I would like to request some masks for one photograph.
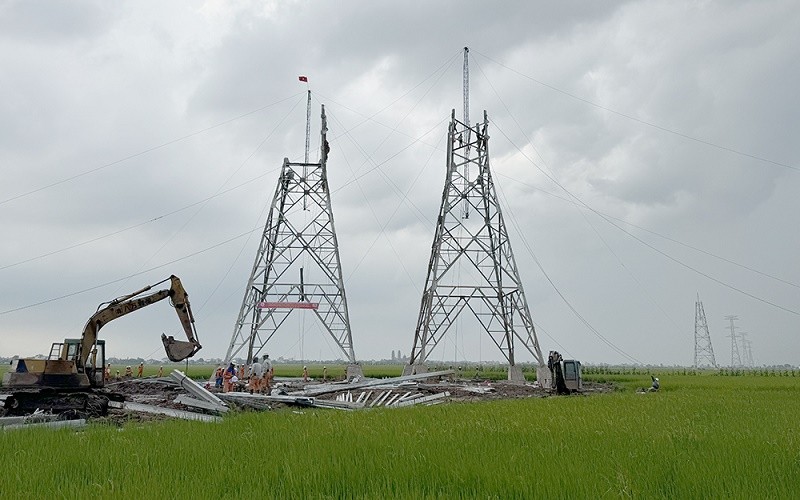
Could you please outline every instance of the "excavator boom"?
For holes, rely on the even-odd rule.
[[[162,334],[162,340],[167,355],[170,360],[175,362],[184,360],[194,355],[202,347],[198,342],[192,313],[187,294],[178,276],[171,275],[169,279],[171,283],[170,288],[158,291],[144,296],[140,296],[159,284],[148,286],[138,291],[111,301],[108,305],[98,310],[86,323],[82,337],[77,363],[79,368],[85,367],[96,342],[99,330],[109,322],[120,317],[170,297],[171,304],[175,309],[188,340],[180,341]]]

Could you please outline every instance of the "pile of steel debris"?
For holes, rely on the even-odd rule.
[[[120,423],[132,420],[154,420],[166,418],[177,418],[212,422],[220,420],[224,414],[232,410],[266,411],[288,406],[353,410],[379,407],[398,408],[416,405],[432,405],[450,401],[473,401],[546,396],[551,393],[535,384],[459,379],[454,370],[450,370],[382,379],[366,379],[325,383],[318,381],[305,382],[298,378],[277,378],[270,395],[252,394],[245,390],[223,393],[206,383],[199,383],[175,369],[168,378],[134,378],[107,384],[106,389],[118,396],[109,401],[107,415],[91,415],[92,420]],[[86,419],[64,420],[58,416],[37,411],[30,415],[9,417],[0,417],[0,427],[10,429],[43,424],[51,427],[85,425]],[[607,392],[611,387],[590,384],[583,392]]]

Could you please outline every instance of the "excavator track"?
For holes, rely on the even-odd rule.
[[[44,390],[40,391],[16,391],[4,400],[4,407],[6,415],[28,415],[38,410],[50,413],[62,415],[66,418],[82,418],[103,416],[108,413],[109,401],[116,398],[108,394],[102,394],[90,391],[72,391],[68,392]]]

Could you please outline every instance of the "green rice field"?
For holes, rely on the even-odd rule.
[[[4,468],[0,478],[0,498],[84,498],[142,496],[157,498],[221,498],[228,495],[303,498],[798,498],[800,484],[800,374],[786,372],[743,375],[660,373],[662,392],[638,395],[634,388],[650,386],[648,373],[591,373],[588,377],[618,382],[618,391],[603,395],[559,397],[346,412],[333,410],[283,410],[271,412],[230,414],[220,423],[165,421],[123,425],[93,424],[83,430],[27,429],[0,433]]]

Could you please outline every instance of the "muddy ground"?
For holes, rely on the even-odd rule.
[[[336,387],[337,383],[324,385],[338,390],[314,397],[319,401],[355,401],[360,397],[370,396],[369,403],[376,401],[381,394],[391,389],[394,394],[419,394],[419,397],[438,395],[446,392],[450,395],[437,400],[438,405],[450,402],[472,402],[552,396],[551,392],[529,383],[520,384],[511,382],[462,379],[442,379],[363,388],[350,389],[342,382],[341,388]],[[165,408],[203,413],[200,409],[187,407],[174,401],[177,396],[189,394],[172,379],[167,378],[133,378],[107,384],[104,391],[115,396],[111,399],[123,398],[127,402],[133,402]],[[173,417],[113,408],[109,408],[107,415],[90,417],[92,422],[120,425],[131,422],[148,422],[165,420]],[[314,389],[322,386],[320,381],[304,382],[300,379],[279,378],[275,381],[273,394],[301,396],[304,389]],[[246,402],[228,401],[233,410],[252,411],[278,410],[295,405],[272,401],[251,405]],[[614,390],[613,385],[584,382],[580,395],[585,395],[610,392]],[[206,388],[213,393],[222,392],[207,383]],[[246,386],[240,383],[239,392],[248,393]]]
[[[450,395],[442,400],[440,404],[451,402],[474,402],[537,397],[540,398],[552,396],[551,392],[535,386],[529,383],[523,384],[505,381],[459,380],[450,379],[424,383],[406,383],[391,388],[396,393],[419,393],[424,396],[440,394],[448,391]],[[169,378],[146,378],[144,379],[131,379],[106,385],[108,390],[125,396],[125,400],[168,408],[186,410],[186,406],[173,402],[177,395],[188,394]],[[380,393],[389,390],[389,386],[353,389],[344,386],[339,390],[318,396],[314,399],[332,401],[346,399],[349,391],[351,401],[356,401],[360,395],[372,392],[372,402],[376,399]],[[124,410],[110,409],[108,417],[101,417],[96,420],[117,423],[127,421],[149,421],[166,419],[170,417],[137,413]],[[301,379],[277,379],[275,389],[282,394],[293,395],[300,395],[304,388],[314,388],[320,385],[320,381],[304,383]],[[586,395],[613,392],[614,385],[584,382],[583,389],[578,395]],[[268,402],[269,410],[278,410],[294,405],[278,402]],[[245,411],[253,411],[252,407],[229,402],[233,408]],[[210,385],[205,387],[213,393],[222,392]],[[239,392],[249,393],[244,385],[240,385]],[[192,411],[201,410],[187,408]]]

